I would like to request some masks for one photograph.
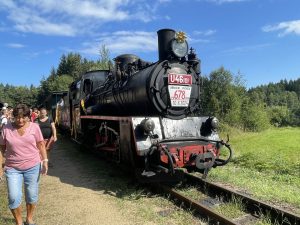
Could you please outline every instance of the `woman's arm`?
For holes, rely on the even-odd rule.
[[[44,141],[39,141],[41,142],[37,142],[37,148],[39,149],[42,161],[42,169],[41,173],[45,175],[47,174],[48,170],[48,162],[47,155],[45,147]]]
[[[2,179],[3,175],[3,167],[2,169],[3,159],[4,151],[6,148],[6,146],[5,145],[1,145],[0,148],[0,179]]]
[[[53,121],[51,124],[52,130],[52,135],[55,143],[57,140],[57,136],[55,124]]]

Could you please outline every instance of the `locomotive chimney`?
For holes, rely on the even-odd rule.
[[[170,47],[171,39],[172,41],[175,37],[175,30],[169,29],[162,29],[158,31],[157,30],[158,38],[158,43],[159,57],[159,61],[162,61],[167,59],[170,53]]]

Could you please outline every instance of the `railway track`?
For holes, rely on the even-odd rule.
[[[169,198],[175,199],[180,201],[178,205],[182,206],[182,202],[186,208],[193,210],[200,214],[201,216],[202,217],[208,220],[209,224],[231,225],[235,225],[239,224],[230,219],[224,216],[203,204],[196,201],[186,196],[172,188],[168,186],[164,185],[157,185],[159,186],[155,188],[158,188],[163,191],[167,194]]]
[[[289,225],[300,225],[300,216],[293,213],[254,198],[230,189],[189,174],[184,174],[185,180],[185,184],[196,188],[200,192],[206,196],[205,199],[218,199],[219,204],[222,198],[221,204],[229,202],[233,199],[237,199],[243,206],[244,215],[240,217],[232,219],[228,218],[215,210],[212,203],[211,205],[202,200],[196,200],[190,197],[183,192],[178,190],[175,188],[170,186],[159,184],[155,188],[167,194],[169,198],[176,199],[176,201],[179,205],[183,205],[187,208],[200,214],[202,218],[207,218],[209,224],[254,224],[259,221],[260,217],[265,216],[272,224]]]
[[[185,177],[188,183],[195,185],[197,185],[199,189],[205,190],[209,195],[214,197],[218,196],[222,196],[224,200],[229,200],[234,198],[236,199],[240,199],[245,207],[246,211],[253,215],[258,216],[262,214],[264,215],[268,215],[272,222],[276,222],[280,224],[295,225],[300,225],[300,216],[281,208],[274,206],[270,204],[257,199],[236,191],[208,181],[202,179],[198,177],[194,176],[190,174],[185,174]]]

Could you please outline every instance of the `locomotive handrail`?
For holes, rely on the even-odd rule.
[[[215,167],[218,166],[223,166],[227,164],[231,159],[233,154],[233,152],[229,144],[227,143],[222,144],[226,146],[225,147],[229,150],[229,156],[226,160],[217,158],[216,160],[215,158]]]
[[[164,151],[168,158],[169,170],[170,170],[172,175],[175,174],[173,159],[167,147],[166,146],[162,146],[162,150]]]

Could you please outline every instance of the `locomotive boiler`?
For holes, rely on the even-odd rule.
[[[181,119],[186,117],[192,113],[197,107],[199,103],[200,83],[199,74],[200,62],[193,52],[188,55],[189,59],[184,60],[188,50],[188,46],[186,40],[181,40],[179,34],[176,40],[175,31],[171,30],[158,30],[159,57],[159,61],[151,64],[143,61],[134,55],[128,54],[122,55],[115,58],[115,70],[111,79],[107,79],[105,84],[99,87],[92,93],[93,101],[94,106],[87,108],[87,113],[91,114],[133,116],[160,116],[172,119]]]
[[[57,107],[58,123],[65,128],[70,129],[74,140],[97,151],[102,152],[115,161],[128,164],[135,170],[138,175],[151,179],[162,175],[173,176],[181,170],[202,172],[205,177],[211,168],[227,164],[231,157],[232,152],[230,146],[219,138],[217,131],[218,121],[216,117],[199,116],[198,110],[201,105],[200,98],[200,62],[193,49],[189,49],[185,34],[171,29],[163,29],[158,31],[158,44],[159,60],[153,63],[145,61],[132,54],[124,54],[116,57],[114,68],[107,70],[90,71],[84,74],[76,81],[71,84],[68,94],[63,100],[64,104]],[[220,151],[223,146],[229,151],[227,159],[220,159]]]

